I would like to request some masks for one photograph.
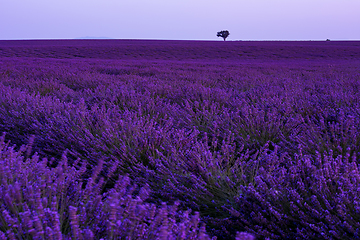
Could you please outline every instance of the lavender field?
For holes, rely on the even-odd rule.
[[[30,40],[26,41],[0,41],[0,131],[2,135],[0,142],[0,239],[235,239],[240,240],[263,239],[360,239],[360,42],[321,41],[315,42],[282,42],[113,40]]]

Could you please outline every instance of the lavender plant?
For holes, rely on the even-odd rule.
[[[87,182],[86,186],[82,188],[82,181],[79,177],[86,171],[86,163],[78,161],[70,167],[65,154],[56,168],[47,168],[47,158],[40,160],[37,154],[28,159],[23,156],[30,146],[23,147],[17,152],[4,141],[4,134],[0,142],[0,166],[1,186],[0,190],[3,197],[0,202],[1,209],[0,222],[1,239],[123,239],[127,238],[136,239],[210,239],[205,230],[205,226],[200,224],[199,213],[190,216],[191,210],[183,211],[177,210],[178,202],[169,207],[165,202],[160,208],[144,201],[149,197],[149,187],[145,186],[139,189],[136,185],[130,185],[130,179],[125,176],[120,178],[116,183],[113,189],[105,194],[100,194],[104,184],[103,179],[98,176],[98,169]],[[134,198],[134,191],[138,192]]]

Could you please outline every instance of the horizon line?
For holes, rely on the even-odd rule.
[[[224,42],[222,39],[173,39],[151,38],[121,38],[99,37],[89,37],[85,36],[87,37],[69,38],[26,38],[4,39],[0,39],[0,41],[16,41],[37,40],[149,40],[170,41],[215,41]],[[225,41],[226,42],[248,41],[360,41],[360,39],[333,39],[327,38],[329,39],[229,39]]]

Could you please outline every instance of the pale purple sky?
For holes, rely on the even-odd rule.
[[[229,40],[323,40],[328,38],[334,40],[360,40],[360,0],[0,0],[0,40],[13,39],[49,39],[89,37],[106,37],[120,39],[171,39],[222,40],[216,37],[216,31],[230,30]]]

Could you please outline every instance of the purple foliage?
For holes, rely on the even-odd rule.
[[[26,238],[65,239],[126,239],[207,239],[212,236],[222,239],[294,239],[358,239],[360,229],[359,209],[360,105],[359,42],[228,42],[104,40],[65,41],[0,41],[0,132],[6,132],[1,142],[0,239],[22,239]],[[10,147],[8,140],[17,146]]]
[[[141,188],[136,197],[132,195],[134,188],[130,186],[128,177],[121,177],[114,188],[105,194],[101,194],[100,189],[104,186],[102,181],[94,182],[89,180],[85,188],[81,188],[82,182],[80,178],[86,168],[77,164],[69,166],[65,155],[56,168],[47,168],[47,158],[40,160],[36,154],[29,158],[24,158],[25,151],[28,146],[16,151],[5,143],[3,135],[0,141],[0,168],[1,184],[0,193],[3,197],[0,201],[1,214],[0,232],[2,239],[39,239],[99,239],[99,237],[107,239],[210,239],[206,233],[204,227],[199,225],[199,213],[189,216],[190,210],[186,211],[177,210],[178,202],[171,206],[167,206],[165,202],[159,207],[145,202],[149,194],[149,188],[145,186]],[[99,178],[95,174],[94,179]]]

